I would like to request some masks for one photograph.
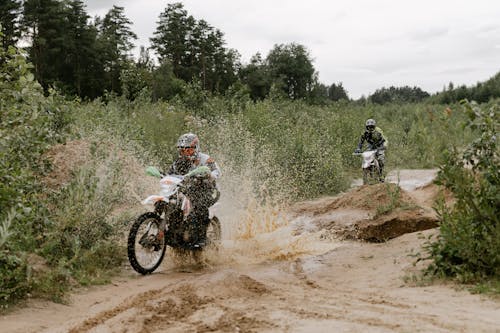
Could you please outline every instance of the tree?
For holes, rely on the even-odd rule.
[[[347,93],[342,84],[342,82],[340,82],[337,86],[334,82],[328,89],[328,97],[329,99],[334,101],[338,101],[342,99],[349,100],[348,94]]]
[[[275,82],[282,87],[283,91],[292,99],[298,99],[305,98],[311,90],[314,82],[314,78],[315,70],[308,52],[304,46],[295,43],[275,45],[266,58],[267,65]]]
[[[100,61],[96,42],[97,38],[97,30],[94,26],[89,24],[89,16],[85,10],[85,6],[81,0],[72,0],[67,3],[66,14],[68,27],[65,32],[66,37],[65,40],[66,52],[65,61],[66,69],[60,76],[72,92],[82,97],[89,97],[94,98],[102,94],[102,85],[101,81],[103,73],[103,67]]]
[[[465,99],[469,100],[473,100],[480,103],[488,102],[490,99],[499,98],[500,96],[500,72],[499,72],[487,81],[477,83],[475,86],[467,87],[463,85],[456,87],[450,82],[448,89],[443,89],[443,91],[433,96],[432,98],[435,102],[446,104],[458,102]]]
[[[369,100],[374,103],[378,104],[395,103],[415,103],[420,102],[431,95],[418,87],[412,87],[406,86],[402,87],[398,87],[390,86],[392,87],[378,89],[371,95],[369,96]]]
[[[0,4],[0,23],[1,29],[3,33],[3,37],[0,42],[0,46],[7,50],[9,46],[15,46],[21,34],[19,23],[19,19],[21,11],[21,1],[17,0],[3,0]]]
[[[316,80],[317,81],[313,84],[310,94],[309,92],[308,102],[312,104],[317,104],[322,105],[327,104],[329,100],[328,97],[328,86]]]
[[[242,82],[246,84],[250,91],[250,96],[254,101],[259,100],[263,100],[269,93],[272,83],[272,79],[267,66],[260,53],[256,53],[250,60],[250,63],[247,65],[242,67],[239,72],[239,76]]]
[[[31,39],[31,45],[28,49],[30,61],[35,65],[35,77],[42,85],[46,89],[51,85],[59,83],[59,73],[63,72],[65,60],[65,33],[67,26],[67,20],[65,20],[65,15],[63,3],[55,0],[26,0],[24,3],[23,20],[22,19],[23,28],[27,33],[27,37]]]
[[[157,28],[151,41],[153,50],[158,54],[160,63],[168,62],[172,67],[173,72],[176,77],[186,82],[197,81],[203,89],[213,92],[223,92],[237,80],[237,72],[239,68],[239,54],[234,50],[225,48],[224,34],[220,30],[216,29],[203,20],[198,21],[188,14],[181,3],[169,4],[160,16]]]
[[[123,68],[128,66],[127,64],[130,60],[130,52],[134,45],[132,41],[137,39],[137,35],[130,29],[131,22],[124,14],[124,8],[119,6],[114,5],[108,12],[102,20],[97,20],[96,24],[99,30],[98,41],[104,68],[106,85],[105,89],[119,93],[121,92],[120,76]]]
[[[156,30],[154,33],[154,37],[150,39],[151,43],[151,47],[158,55],[160,63],[167,61],[171,64],[175,76],[186,81],[190,81],[192,77],[189,68],[191,64],[189,57],[193,55],[190,51],[194,44],[192,39],[188,45],[188,40],[192,37],[192,33],[195,22],[193,17],[189,16],[181,3],[167,4],[166,9],[160,15]]]
[[[160,66],[153,71],[152,76],[152,84],[151,82],[152,96],[153,100],[168,100],[179,94],[181,94],[185,85],[184,81],[181,80],[176,77],[173,71],[173,67],[168,61],[164,61]]]

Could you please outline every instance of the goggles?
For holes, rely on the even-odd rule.
[[[194,156],[196,151],[194,147],[178,147],[180,155],[183,156]]]

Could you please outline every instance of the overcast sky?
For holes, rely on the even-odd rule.
[[[488,79],[500,70],[500,0],[494,0],[330,0],[186,0],[182,2],[188,13],[198,20],[203,19],[224,33],[227,47],[236,49],[241,54],[243,63],[247,63],[251,56],[259,52],[265,57],[275,44],[296,42],[306,46],[309,51],[321,82],[327,84],[342,82],[350,97],[355,98],[373,93],[378,88],[392,86],[418,86],[431,93],[439,91],[451,81],[456,85],[465,84],[469,86]],[[133,22],[132,30],[139,36],[136,45],[149,46],[149,38],[153,36],[160,13],[166,8],[167,4],[181,1],[153,0],[84,0],[90,15],[104,16],[113,4],[124,7],[126,16]]]

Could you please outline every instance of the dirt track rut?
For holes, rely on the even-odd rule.
[[[110,285],[82,289],[72,295],[70,304],[65,305],[31,299],[28,305],[0,318],[0,332],[245,332],[500,332],[500,301],[469,293],[466,289],[458,290],[451,285],[435,284],[431,286],[420,286],[408,281],[420,267],[413,267],[414,258],[408,255],[419,250],[426,237],[437,234],[437,229],[403,235],[384,243],[370,243],[321,238],[316,234],[301,236],[286,245],[278,244],[277,238],[267,235],[244,245],[226,241],[221,252],[207,254],[207,265],[201,268],[188,265],[164,265],[161,270],[149,276],[139,276],[128,269]],[[249,250],[258,248],[262,251],[279,245],[281,251],[267,256]],[[306,235],[307,220],[301,220],[301,234]],[[293,230],[275,232],[281,239],[288,231],[292,236]]]

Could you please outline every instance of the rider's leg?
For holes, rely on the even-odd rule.
[[[379,178],[380,182],[384,182],[385,179],[384,175],[385,157],[385,153],[383,150],[379,150],[377,153],[377,157],[376,157],[379,164]]]
[[[215,188],[211,182],[199,181],[193,187],[195,190],[190,197],[193,206],[192,211],[188,217],[188,221],[189,221],[193,231],[190,242],[196,246],[203,247],[206,243],[206,232],[210,221],[209,218],[209,207],[215,203],[214,192]]]
[[[190,230],[190,237],[189,242],[195,246],[203,247],[206,242],[206,232],[208,227],[209,221],[209,217],[208,208],[201,206],[193,206],[192,212],[188,215],[187,220],[189,224]]]

